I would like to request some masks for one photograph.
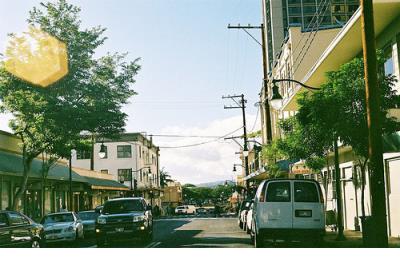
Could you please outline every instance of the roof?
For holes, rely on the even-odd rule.
[[[0,150],[0,174],[7,175],[11,175],[15,176],[22,177],[23,171],[22,156],[18,154]],[[72,172],[72,181],[77,182],[83,183],[89,185],[92,189],[113,190],[129,190],[129,188],[122,184],[116,181],[112,180],[91,177],[83,176],[75,172],[73,167]],[[50,169],[48,173],[48,179],[58,180],[65,181],[69,180],[69,167],[62,163],[55,163]],[[42,160],[35,158],[32,163],[30,172],[28,177],[42,179]]]

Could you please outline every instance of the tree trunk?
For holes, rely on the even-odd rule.
[[[29,156],[27,157],[25,146],[23,148],[23,179],[22,183],[20,187],[16,193],[13,199],[12,209],[16,211],[18,211],[19,203],[21,199],[23,194],[25,194],[26,189],[32,162],[33,158]]]

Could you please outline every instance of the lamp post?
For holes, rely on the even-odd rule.
[[[335,170],[335,181],[336,193],[337,215],[337,221],[338,233],[337,240],[344,240],[345,238],[343,233],[344,229],[343,222],[342,197],[340,178],[339,158],[338,149],[337,139],[335,139],[333,143],[334,148]],[[313,90],[319,90],[322,88],[312,87],[304,84],[296,80],[292,79],[273,79],[272,81],[273,87],[272,85],[272,90],[271,105],[275,108],[279,108],[282,101],[282,97],[279,92],[279,87],[275,84],[278,82],[293,82],[298,84],[308,89]]]

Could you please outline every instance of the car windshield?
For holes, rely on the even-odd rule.
[[[143,203],[139,200],[119,200],[117,201],[109,201],[105,203],[102,213],[105,214],[114,214],[127,213],[137,211],[144,211]]]
[[[44,218],[42,221],[42,224],[49,224],[58,223],[69,222],[73,222],[74,220],[73,215],[70,213],[64,213],[62,214],[58,214],[46,216]]]
[[[99,214],[93,211],[94,212],[79,212],[78,214],[81,220],[96,220],[99,215]]]

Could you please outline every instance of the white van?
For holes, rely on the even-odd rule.
[[[196,214],[196,207],[193,205],[184,205],[176,207],[175,212],[177,214]]]
[[[301,237],[301,239],[307,238],[314,241],[320,241],[325,233],[325,220],[323,194],[320,187],[319,183],[313,180],[303,179],[272,179],[263,181],[258,188],[255,196],[253,209],[252,238],[256,247],[261,247],[265,239],[296,239]]]

